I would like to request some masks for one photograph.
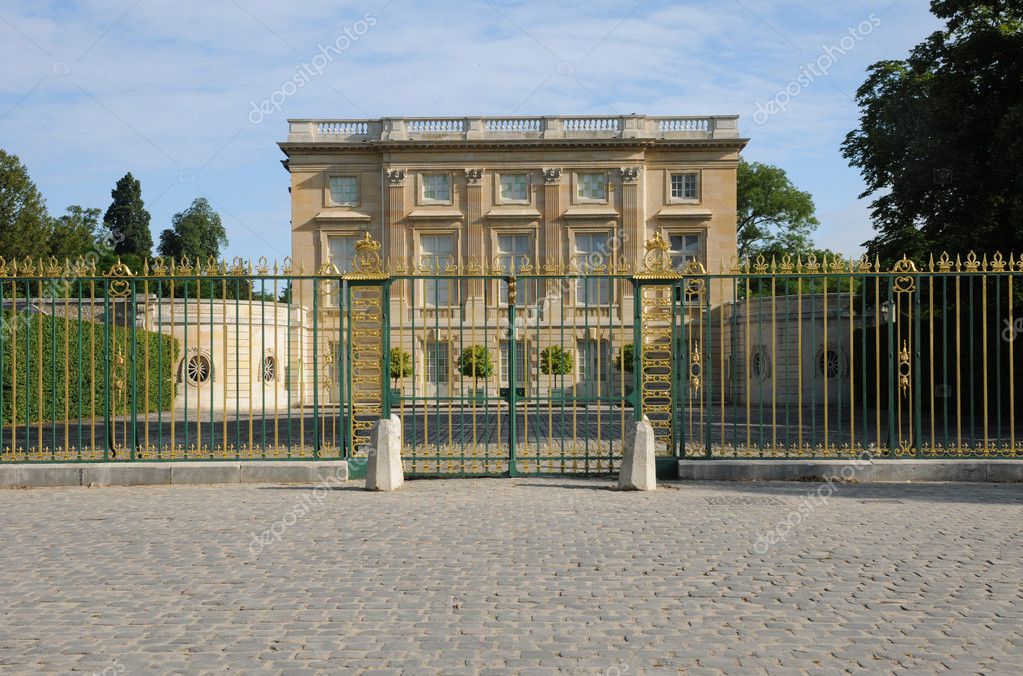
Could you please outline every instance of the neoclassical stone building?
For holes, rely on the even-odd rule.
[[[292,216],[292,258],[310,271],[332,262],[342,272],[351,264],[355,243],[366,232],[382,243],[385,257],[392,266],[421,262],[514,259],[538,265],[601,253],[637,269],[645,242],[657,230],[670,242],[675,259],[695,258],[715,268],[736,255],[736,166],[746,140],[740,137],[736,116],[690,117],[631,116],[392,118],[369,120],[290,120],[289,138],[280,144],[291,176]]]
[[[358,241],[368,233],[378,243],[387,268],[424,273],[496,265],[507,271],[559,269],[641,271],[646,242],[658,233],[668,244],[673,265],[681,268],[693,259],[716,271],[736,256],[736,170],[743,145],[736,116],[666,117],[630,116],[577,116],[429,118],[389,118],[366,120],[289,120],[289,138],[280,144],[291,179],[293,264],[310,273],[334,266],[340,273],[351,271]],[[554,345],[566,346],[577,356],[573,384],[607,392],[613,380],[623,386],[622,374],[612,368],[613,353],[630,340],[634,301],[629,283],[597,280],[562,283],[539,281],[518,284],[516,300],[516,385],[524,391],[541,392],[555,388],[555,379],[541,375],[541,352]],[[468,344],[484,342],[498,358],[496,378],[486,383],[487,392],[509,387],[509,352],[507,325],[508,287],[497,280],[428,281],[398,280],[390,286],[391,343],[412,352],[419,390],[442,395],[465,386],[452,363]],[[312,285],[298,284],[294,296],[300,307],[313,307]],[[715,305],[732,295],[729,282],[711,288]],[[324,328],[331,326],[329,301],[318,298]],[[487,336],[468,336],[468,331],[489,327]],[[335,354],[338,346],[325,343],[322,353]]]

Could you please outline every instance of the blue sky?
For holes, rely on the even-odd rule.
[[[822,223],[817,243],[853,255],[872,233],[860,177],[840,156],[839,144],[859,118],[853,97],[869,63],[899,57],[939,26],[924,0],[718,0],[673,2],[592,0],[431,2],[408,0],[348,2],[249,0],[105,0],[0,2],[0,7],[0,147],[21,157],[55,214],[72,204],[106,208],[113,183],[128,170],[140,178],[155,237],[197,196],[207,196],[224,218],[230,241],[227,256],[283,257],[290,251],[288,180],[275,142],[286,137],[288,117],[356,117],[500,114],[740,114],[742,134],[751,138],[745,158],[783,166],[798,186],[813,193]],[[250,115],[254,105],[268,99],[325,45],[346,47],[267,116]]]

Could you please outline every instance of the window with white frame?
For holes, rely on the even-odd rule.
[[[436,384],[447,383],[449,380],[449,344],[445,342],[430,341],[425,343],[424,347],[425,355],[425,375],[427,384]]]
[[[529,198],[529,188],[528,175],[523,173],[519,174],[507,174],[501,173],[499,186],[501,202],[528,202]]]
[[[671,197],[673,201],[695,201],[699,199],[699,175],[695,172],[680,172],[671,174],[670,181]]]
[[[577,302],[584,304],[606,304],[610,302],[611,282],[610,278],[602,276],[593,276],[593,273],[607,272],[612,262],[612,243],[608,232],[581,232],[575,234],[575,249],[573,261],[581,273],[577,285]]]
[[[520,386],[525,384],[527,379],[526,368],[526,344],[522,341],[515,341],[516,350],[515,363],[515,385]],[[507,386],[509,382],[510,344],[507,340],[500,343],[500,380],[501,384]]]
[[[344,273],[354,272],[354,262],[356,253],[355,246],[358,239],[355,235],[330,235],[327,237],[328,251],[328,262],[336,267],[339,272]]]
[[[672,266],[675,270],[680,272],[684,270],[688,263],[693,260],[700,261],[702,257],[701,252],[702,246],[701,235],[693,233],[689,234],[684,233],[669,235],[669,252],[671,259]]]
[[[455,250],[456,246],[456,239],[454,235],[424,235],[420,236],[420,265],[436,275],[443,275],[448,265],[456,262]],[[432,279],[428,278],[423,280],[425,301],[426,305],[445,306],[450,304],[453,282],[449,279]]]
[[[447,203],[452,201],[451,175],[446,173],[437,173],[435,174],[421,174],[422,196],[422,202],[440,202]]]
[[[530,263],[532,258],[532,236],[528,234],[502,234],[497,236],[497,261],[501,268],[509,274],[517,274],[522,267]],[[506,282],[501,281],[499,291],[499,302],[506,305],[508,301],[508,287]],[[519,287],[515,305],[520,306],[524,305],[527,289]]]
[[[329,191],[331,204],[343,206],[348,205],[355,205],[359,203],[358,186],[358,182],[356,176],[331,176],[330,179]]]
[[[581,173],[577,174],[577,195],[580,200],[591,201],[599,201],[603,202],[607,200],[607,176],[605,172],[594,172],[592,173]]]

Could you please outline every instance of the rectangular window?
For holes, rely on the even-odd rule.
[[[358,239],[354,236],[328,236],[327,240],[328,244],[328,262],[336,267],[339,272],[344,273],[354,272],[353,263],[355,259],[355,245]]]
[[[422,197],[424,202],[443,202],[447,203],[452,201],[451,183],[451,178],[450,174],[421,174],[422,188]]]
[[[610,303],[611,279],[601,275],[607,273],[612,261],[612,242],[608,232],[576,233],[575,238],[575,261],[581,273],[577,284],[577,302],[592,305],[606,304]]]
[[[581,340],[579,343],[580,371],[583,382],[592,385],[599,382],[605,384],[612,381],[613,373],[610,344],[607,340]]]
[[[698,234],[679,234],[669,236],[670,254],[672,265],[675,270],[680,272],[684,270],[686,266],[690,261],[695,260],[699,261],[701,258],[701,236]]]
[[[528,176],[525,174],[500,174],[500,197],[502,201],[511,202],[526,202],[529,200],[528,187]]]
[[[512,234],[508,235],[497,235],[497,260],[502,269],[511,274],[517,274],[524,265],[531,263],[532,243],[530,234]],[[523,306],[527,295],[525,285],[521,283],[518,288],[516,306]],[[500,303],[507,304],[508,300],[508,290],[506,282],[500,281],[499,298]]]
[[[436,275],[444,275],[447,267],[457,263],[455,248],[456,238],[452,235],[423,235],[420,239],[420,265]],[[449,306],[455,282],[451,279],[435,279],[427,278],[423,280],[424,287],[425,301],[427,305],[442,306]]]
[[[515,383],[518,387],[526,384],[526,347],[524,341],[515,341],[516,352],[515,367],[516,368]],[[501,384],[507,386],[509,383],[509,365],[510,353],[509,342],[505,341],[500,343],[500,352]]]
[[[447,383],[449,380],[449,344],[445,342],[430,341],[425,344],[424,348],[425,352],[426,380],[426,384],[436,384]]]
[[[671,174],[671,196],[673,200],[698,200],[698,174],[693,172],[686,173],[675,173]]]
[[[577,195],[581,200],[602,201],[607,201],[607,185],[605,172],[597,173],[581,173],[577,175]]]
[[[332,176],[330,179],[330,200],[333,205],[355,205],[359,203],[358,186],[358,182],[356,176]]]

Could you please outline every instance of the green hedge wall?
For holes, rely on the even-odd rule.
[[[103,417],[107,387],[106,369],[109,362],[111,390],[111,413],[116,416],[131,413],[132,329],[32,313],[2,312],[0,316],[0,339],[2,343],[0,370],[2,401],[0,423],[5,424],[39,421],[41,412],[43,421],[84,418],[88,418],[94,405],[96,417]],[[172,385],[173,369],[180,352],[177,340],[167,335],[135,329],[136,409],[138,413],[170,409],[172,404]],[[149,385],[148,408],[144,389],[146,384],[145,357],[148,348]],[[109,353],[105,351],[104,334],[109,329]],[[40,346],[41,354],[42,397],[40,399]]]

